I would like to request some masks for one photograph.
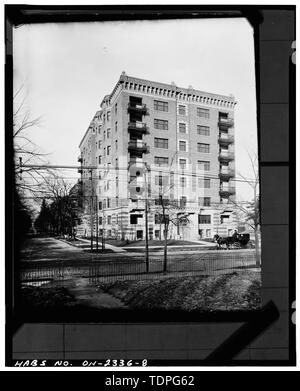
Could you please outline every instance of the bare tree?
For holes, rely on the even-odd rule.
[[[231,200],[230,201],[242,214],[244,217],[244,222],[250,227],[254,230],[255,240],[256,266],[260,266],[259,241],[258,234],[259,236],[260,222],[260,213],[259,190],[259,179],[258,162],[258,158],[257,153],[253,154],[247,151],[249,159],[251,164],[252,170],[252,177],[248,178],[239,172],[238,171],[238,175],[243,181],[249,185],[252,190],[253,197],[251,202],[246,203],[242,203]]]
[[[159,178],[159,193],[151,192],[151,202],[148,202],[149,208],[156,215],[156,219],[160,225],[160,231],[163,226],[164,244],[164,256],[163,271],[167,271],[167,252],[168,236],[171,226],[175,227],[179,230],[180,227],[189,224],[189,214],[186,210],[185,205],[179,205],[177,200],[170,199],[170,194],[172,190],[175,186],[174,179],[172,182],[173,173],[171,168],[175,158],[176,152],[172,159],[169,170],[165,171],[164,176],[161,175]]]
[[[15,179],[16,191],[22,196],[31,195],[29,196],[37,197],[41,195],[41,185],[44,181],[45,177],[51,170],[45,167],[41,169],[34,167],[28,167],[29,165],[48,164],[45,159],[48,154],[42,153],[40,152],[38,146],[30,139],[30,131],[34,130],[40,126],[41,118],[42,117],[32,118],[30,112],[26,107],[26,97],[22,97],[24,89],[23,84],[15,94],[13,98],[14,111],[13,114],[13,138],[14,146],[15,168]]]
[[[71,183],[62,178],[57,174],[53,174],[45,177],[41,191],[45,198],[43,198],[52,200],[48,206],[49,212],[49,223],[52,228],[52,234],[61,235],[68,234],[74,238],[74,230],[78,216],[78,206],[76,200],[70,193],[70,191],[73,187]]]

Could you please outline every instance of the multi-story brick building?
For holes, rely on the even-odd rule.
[[[101,103],[101,108],[94,117],[80,145],[82,167],[81,172],[81,180],[85,210],[90,206],[88,199],[96,199],[97,209],[97,224],[92,228],[99,229],[99,235],[133,240],[145,237],[145,208],[147,202],[149,238],[160,238],[164,228],[163,219],[168,217],[170,222],[167,236],[174,238],[195,239],[212,237],[216,232],[220,235],[230,235],[236,227],[234,208],[235,198],[234,111],[236,103],[233,96],[226,96],[203,92],[194,89],[177,87],[174,83],[166,84],[130,77],[123,72],[110,95],[105,96]],[[92,175],[86,167],[93,166]]]

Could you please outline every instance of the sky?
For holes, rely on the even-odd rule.
[[[257,153],[257,135],[254,54],[253,29],[244,18],[229,19],[149,21],[104,22],[24,25],[14,30],[13,39],[14,57],[14,91],[18,90],[22,85],[22,94],[32,118],[41,117],[39,126],[31,129],[29,135],[42,153],[49,153],[47,159],[54,165],[76,165],[79,152],[79,144],[104,95],[111,93],[123,70],[130,76],[168,83],[175,82],[177,86],[187,88],[190,84],[196,89],[203,91],[226,95],[233,94],[238,103],[235,110],[235,146],[237,171],[249,178],[253,177],[251,164],[247,152]],[[252,199],[249,185],[241,182],[237,182],[237,199],[242,200]],[[69,171],[69,177],[77,178],[77,171]]]

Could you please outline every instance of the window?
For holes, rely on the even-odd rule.
[[[211,204],[211,198],[209,197],[198,197],[198,206],[210,206]]]
[[[118,128],[118,123],[116,120],[115,125],[115,132],[117,132]]]
[[[197,134],[200,135],[209,136],[210,134],[210,128],[207,126],[197,125]]]
[[[223,215],[225,216],[221,216],[221,224],[228,223],[229,221],[229,216],[227,215]]]
[[[180,187],[186,187],[186,178],[184,177],[180,177]]]
[[[155,224],[160,224],[166,222],[164,221],[168,222],[169,218],[169,215],[165,214],[166,215],[160,214],[155,214]]]
[[[103,221],[102,217],[99,217],[99,225],[102,225],[103,222],[102,219]]]
[[[107,146],[107,156],[111,155],[110,154],[111,148],[111,146]]]
[[[118,147],[118,140],[115,140],[115,148],[117,151]]]
[[[103,163],[102,162],[102,157],[103,156],[99,155],[98,160],[99,164]]]
[[[118,107],[116,102],[114,109],[115,107],[115,115],[117,115]]]
[[[208,119],[210,117],[209,112],[209,110],[208,109],[204,109],[199,107],[197,107],[197,116],[202,117]]]
[[[209,171],[210,169],[210,161],[198,161],[198,169],[200,170]]]
[[[223,112],[219,112],[219,119],[222,118],[227,119],[228,117],[228,113]]]
[[[99,201],[98,205],[99,204],[98,206],[100,211],[101,209],[102,211],[102,201]]]
[[[167,186],[168,184],[168,176],[156,175],[155,178],[155,185],[162,186]]]
[[[210,179],[204,178],[205,179],[199,178],[198,179],[198,187],[203,188],[210,188]]]
[[[111,130],[109,127],[107,130],[107,139],[109,139],[110,138]]]
[[[198,218],[199,220],[199,224],[211,224],[211,215],[199,215]]]
[[[158,101],[159,100],[154,100],[154,110],[160,111],[164,111],[167,112],[168,110],[168,102]]]
[[[168,166],[168,157],[154,157],[154,162],[156,166]]]
[[[168,130],[168,122],[167,120],[155,119],[154,120],[154,128],[157,129],[164,130]]]
[[[197,143],[197,150],[198,152],[209,153],[210,151],[210,146],[209,144],[201,143]]]
[[[158,138],[154,138],[154,145],[157,149],[158,148],[168,149],[168,139]]]
[[[111,182],[109,179],[107,182],[107,187],[106,187],[108,191],[111,187]]]
[[[107,198],[107,208],[110,208],[111,205],[110,198]]]
[[[159,214],[155,214],[155,224],[160,224],[161,222],[161,215]]]
[[[111,223],[111,216],[107,216],[107,224],[110,225]]]
[[[181,169],[186,169],[186,159],[179,159],[179,165]]]
[[[181,115],[186,115],[186,106],[184,105],[179,105],[178,108],[178,114]]]
[[[181,198],[180,196],[180,208],[182,208],[186,207],[187,203],[187,198],[186,196],[182,196]]]
[[[187,132],[186,125],[185,123],[179,123],[179,133],[183,133],[185,134]]]
[[[109,110],[107,113],[107,121],[109,121],[111,117],[111,114]]]
[[[211,237],[211,229],[206,229],[206,237]]]
[[[179,151],[184,151],[184,153],[187,149],[186,148],[186,141],[179,141]]]

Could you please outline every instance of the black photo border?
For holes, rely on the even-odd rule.
[[[70,322],[79,324],[92,322],[107,323],[152,323],[227,322],[244,322],[249,325],[255,325],[258,321],[260,313],[274,320],[279,315],[276,307],[271,303],[269,307],[260,311],[242,311],[206,314],[190,313],[183,311],[157,311],[101,310],[101,314],[98,319],[88,313],[83,314],[82,318],[75,319],[65,314],[52,314],[48,311],[44,313],[34,314],[23,313],[17,304],[19,300],[18,295],[14,288],[17,284],[18,273],[14,257],[13,238],[14,223],[13,208],[14,203],[13,196],[14,179],[12,174],[14,170],[12,130],[13,75],[12,32],[12,27],[30,23],[57,23],[103,21],[156,20],[180,19],[219,18],[230,18],[243,17],[247,19],[252,26],[254,31],[256,86],[258,141],[259,151],[259,168],[271,166],[289,166],[289,310],[292,315],[291,304],[295,299],[295,255],[296,224],[295,217],[296,172],[295,127],[296,123],[295,106],[296,99],[295,82],[295,66],[290,59],[289,74],[289,161],[265,162],[261,163],[260,87],[261,83],[260,74],[260,54],[259,25],[263,21],[261,10],[296,10],[294,6],[200,5],[141,5],[131,6],[127,5],[111,6],[75,6],[63,5],[59,6],[5,5],[6,37],[5,92],[5,146],[6,150],[5,159],[5,229],[6,303],[6,355],[7,363],[12,363],[12,341],[14,333],[24,323]],[[276,365],[294,365],[296,356],[295,349],[295,327],[290,321],[289,338],[290,360],[276,361]],[[242,361],[240,365],[274,365],[274,361]],[[173,365],[198,365],[200,360],[189,360],[185,363],[181,360],[171,360]],[[213,362],[222,363],[221,356],[211,357],[212,361],[201,361],[201,365],[209,365]],[[171,365],[169,360],[149,360],[155,365]],[[239,365],[238,361],[234,361],[233,365]],[[262,241],[262,259],[264,246]],[[262,217],[264,213],[263,207],[261,213]]]

